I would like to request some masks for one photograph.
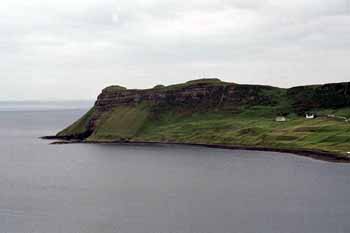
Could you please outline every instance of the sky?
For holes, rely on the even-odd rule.
[[[103,88],[110,85],[120,85],[130,88],[149,88],[159,84],[167,85],[200,78],[219,78],[225,81],[249,84],[262,84],[283,87],[322,83],[350,81],[350,0],[101,0],[2,0],[0,8],[0,100],[68,100],[95,99]]]

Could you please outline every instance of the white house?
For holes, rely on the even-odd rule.
[[[282,116],[277,116],[279,117],[276,117],[275,121],[278,122],[286,122],[287,121],[286,117]]]
[[[306,119],[314,119],[315,117],[315,115],[314,114],[306,113]]]

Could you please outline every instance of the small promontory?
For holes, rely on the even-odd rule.
[[[218,79],[199,79],[180,84],[168,86],[158,85],[150,89],[129,89],[119,86],[112,86],[105,88],[99,96],[93,108],[75,123],[57,134],[56,138],[67,140],[78,140],[86,142],[149,142],[194,144],[253,149],[267,149],[292,152],[328,154],[336,159],[346,159],[350,150],[350,125],[348,120],[350,116],[350,82],[296,87],[288,89],[261,85],[247,85],[225,82]]]

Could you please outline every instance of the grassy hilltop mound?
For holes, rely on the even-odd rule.
[[[84,116],[68,128],[57,134],[57,138],[68,139],[77,139],[89,142],[159,142],[228,145],[248,147],[323,151],[334,153],[334,156],[346,157],[350,148],[350,124],[346,121],[350,116],[350,83],[343,83],[297,87],[289,89],[258,85],[245,85],[223,82],[217,79],[200,79],[181,84],[168,86],[158,85],[152,89],[138,90],[132,90],[117,86],[112,86],[103,90],[92,109]],[[312,113],[319,117],[313,119],[305,119],[305,113]],[[277,116],[286,116],[287,122],[275,122]]]

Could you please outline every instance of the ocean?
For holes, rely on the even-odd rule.
[[[215,149],[201,147],[170,145],[143,146],[131,145],[102,145],[84,144],[50,145],[50,141],[38,139],[42,135],[53,135],[83,115],[94,102],[31,102],[0,102],[0,233],[301,233],[350,233],[350,165],[330,163],[282,153]]]

